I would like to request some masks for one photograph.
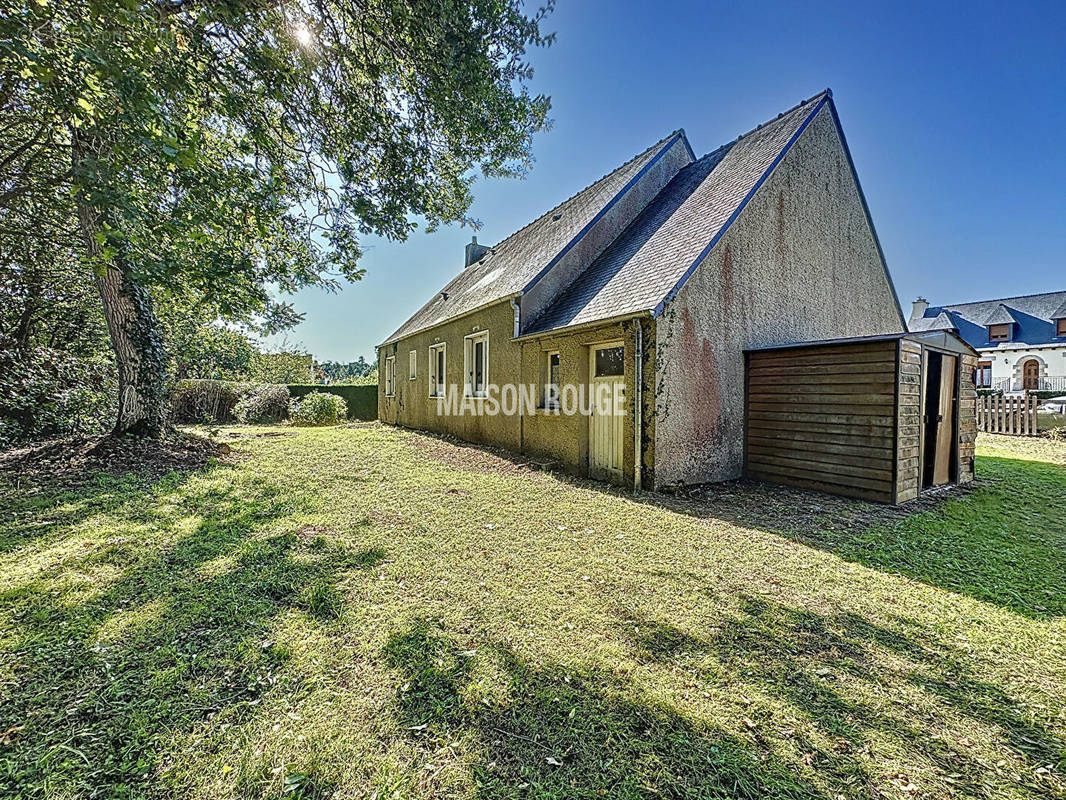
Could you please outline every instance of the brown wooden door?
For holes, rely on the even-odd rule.
[[[1023,363],[1023,390],[1039,390],[1039,363],[1034,359],[1030,359]]]
[[[949,483],[951,479],[951,459],[954,435],[954,392],[956,373],[956,356],[943,355],[942,358],[940,378],[939,418],[936,431],[936,447],[933,480],[933,485],[941,485]]]

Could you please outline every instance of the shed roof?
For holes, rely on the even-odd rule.
[[[846,345],[856,345],[904,339],[918,342],[925,345],[963,354],[978,355],[977,351],[955,332],[948,330],[932,330],[930,331],[891,333],[857,337],[851,337],[770,345],[746,349],[745,352],[782,351],[786,350]]]

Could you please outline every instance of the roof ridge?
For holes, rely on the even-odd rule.
[[[1062,289],[1046,292],[1041,292],[984,300],[966,301],[968,302],[942,304],[930,307],[934,308],[948,309],[952,307],[969,306],[990,303],[1005,303],[1006,301],[1048,296],[1059,294],[1066,294],[1066,289]]]
[[[699,161],[714,155],[731,146],[748,136],[779,121],[786,116],[826,97],[832,99],[833,95],[831,88],[827,88],[779,113],[776,117],[758,124],[754,127],[740,134],[733,139],[723,144],[714,150],[700,157]]]
[[[520,233],[551,214],[581,194],[605,179],[628,166],[651,150],[659,147],[668,141],[679,135],[684,136],[683,130],[678,128],[658,141],[645,148],[623,163],[603,174],[544,213],[513,232],[506,237],[490,247],[490,253]]]

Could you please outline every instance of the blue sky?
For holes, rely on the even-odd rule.
[[[561,0],[547,27],[559,34],[555,46],[531,53],[537,74],[532,89],[552,95],[554,127],[534,140],[536,164],[527,180],[477,180],[471,216],[483,222],[478,241],[495,243],[671,131],[682,126],[699,156],[824,88],[831,87],[904,311],[919,293],[936,305],[1066,288],[1066,3],[967,3],[934,5],[897,3],[714,3],[680,0],[641,3]],[[310,289],[291,298],[308,319],[287,335],[321,359],[373,358],[374,347],[462,268],[463,248],[473,231],[456,226],[428,235],[419,230],[406,243],[364,240],[366,277],[333,295]]]

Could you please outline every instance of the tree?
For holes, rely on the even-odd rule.
[[[415,228],[412,217],[423,217],[428,228],[466,218],[474,168],[488,175],[521,175],[529,166],[532,135],[546,125],[549,100],[529,93],[526,47],[551,43],[539,28],[553,1],[528,18],[515,0],[0,0],[0,218],[31,200],[48,208],[36,236],[49,239],[76,222],[79,261],[91,269],[114,350],[120,383],[116,431],[159,435],[163,429],[167,358],[154,303],[175,285],[195,296],[202,307],[223,320],[255,320],[271,331],[294,321],[291,306],[271,301],[269,286],[286,293],[311,284],[330,288],[360,277],[358,235],[370,233],[402,240]]]

